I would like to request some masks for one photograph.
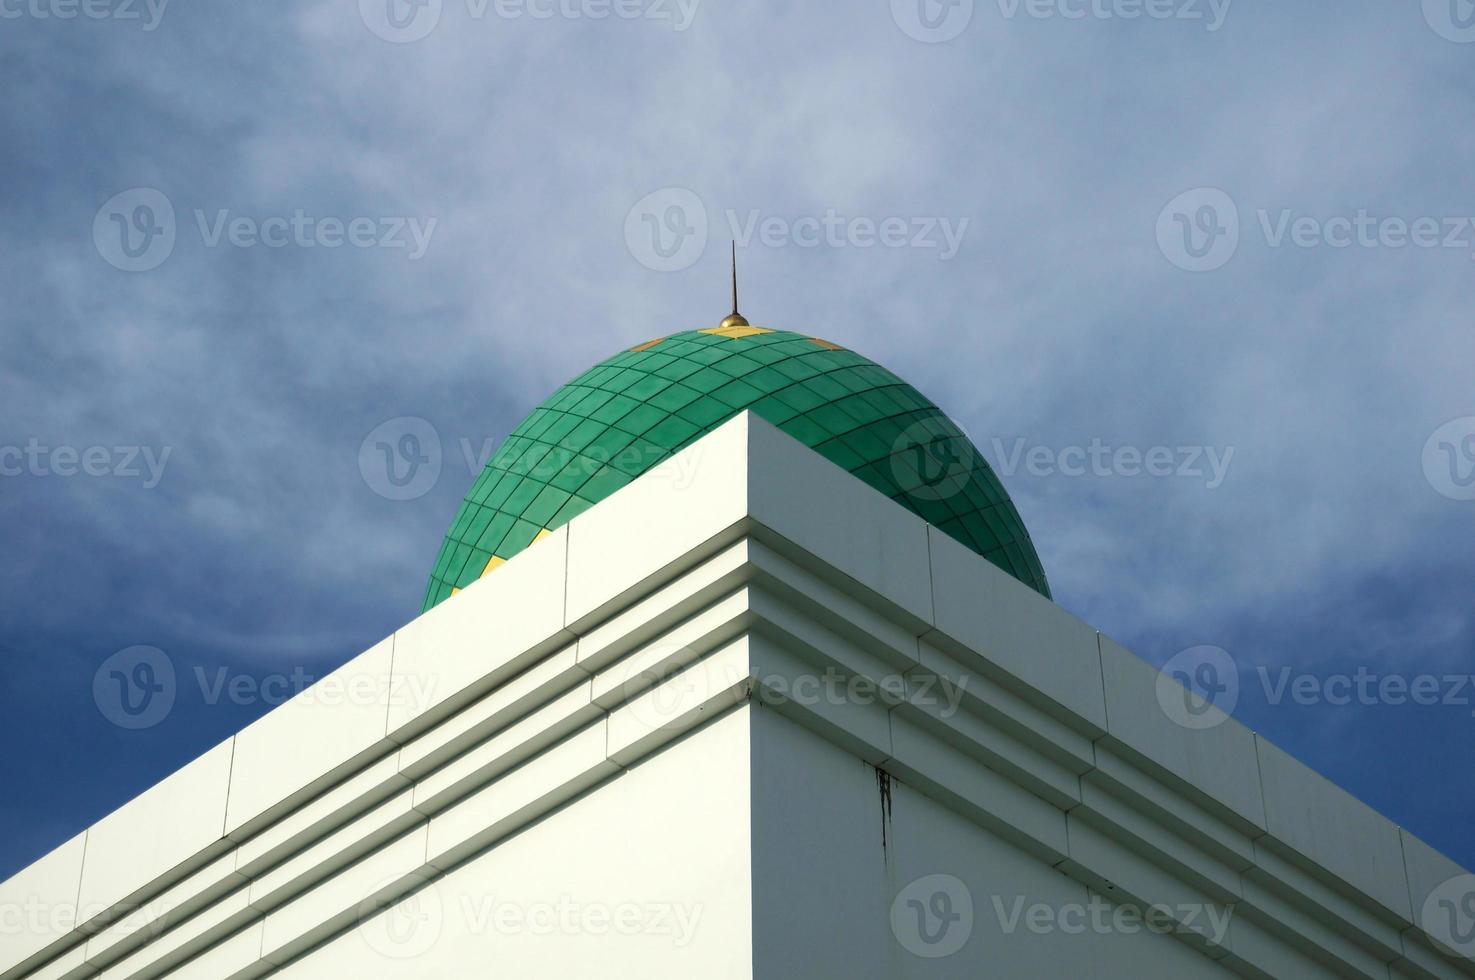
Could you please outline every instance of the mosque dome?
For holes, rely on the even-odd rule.
[[[749,409],[1044,595],[1050,595],[1047,579],[1025,526],[998,478],[970,440],[936,405],[889,370],[839,345],[800,333],[754,327],[735,313],[718,327],[677,333],[638,345],[592,367],[557,390],[517,426],[485,466],[465,498],[443,542],[426,591],[423,609],[431,608],[742,411]]]

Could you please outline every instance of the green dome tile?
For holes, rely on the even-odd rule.
[[[689,330],[624,351],[587,370],[554,393],[515,428],[472,485],[442,545],[423,602],[427,610],[531,544],[544,529],[553,530],[747,408],[815,450],[1047,597],[1049,586],[1023,522],[993,471],[969,440],[933,403],[890,371],[849,350],[796,333],[772,330],[737,336]]]

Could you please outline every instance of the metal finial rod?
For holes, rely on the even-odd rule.
[[[746,328],[750,326],[749,322],[738,312],[738,295],[736,261],[736,244],[734,239],[732,246],[732,312],[720,322],[718,329]]]

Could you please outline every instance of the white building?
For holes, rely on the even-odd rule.
[[[6,882],[1,891],[0,978],[538,978],[1405,977],[1475,977],[1474,877],[1237,722],[1198,706],[1209,723],[1177,724],[1166,706],[1182,693],[1147,664],[899,505],[747,412],[682,451],[684,483],[649,471]]]

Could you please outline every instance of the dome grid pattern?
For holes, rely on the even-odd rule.
[[[747,408],[1047,596],[1049,587],[1023,521],[986,461],[940,409],[890,371],[851,351],[800,334],[768,330],[738,337],[699,331],[681,332],[617,354],[566,383],[514,429],[484,468],[466,496],[437,557],[423,605],[427,610],[530,545],[543,531],[555,529]]]

